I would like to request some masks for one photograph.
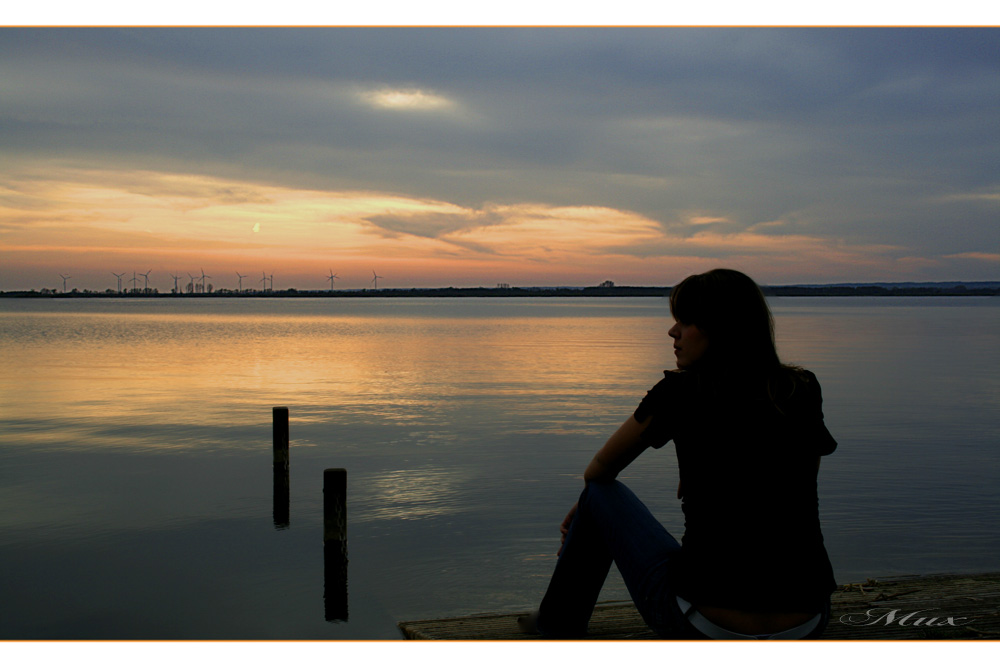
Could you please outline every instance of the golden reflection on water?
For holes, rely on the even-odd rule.
[[[272,405],[290,405],[297,424],[393,424],[405,429],[414,444],[440,444],[454,438],[455,427],[499,422],[512,431],[603,437],[611,417],[624,419],[664,368],[672,367],[666,304],[660,299],[389,300],[210,300],[195,304],[165,300],[137,304],[130,301],[22,304],[7,299],[0,310],[0,403],[4,425],[0,443],[54,447],[189,448],[215,438],[218,446],[245,446],[225,431],[251,426],[267,427]],[[927,401],[922,374],[927,362],[950,372],[935,379],[966,403],[996,409],[998,386],[973,353],[950,363],[948,340],[987,351],[995,340],[996,307],[978,314],[976,305],[838,307],[838,301],[774,300],[781,358],[817,371],[836,418],[837,404],[892,392],[911,392],[913,401]],[[954,313],[983,329],[953,330]]]
[[[390,302],[382,310],[346,308],[330,299],[329,312],[301,311],[289,300],[246,305],[244,312],[198,312],[157,304],[157,312],[130,311],[126,302],[117,313],[105,303],[95,312],[19,311],[6,308],[0,315],[0,357],[6,370],[0,384],[0,400],[9,419],[34,426],[18,434],[21,443],[51,444],[53,439],[73,440],[72,446],[129,445],[128,426],[188,427],[262,423],[272,405],[291,405],[299,423],[326,420],[330,408],[357,410],[361,419],[421,425],[439,418],[443,404],[478,397],[516,398],[566,396],[569,415],[586,414],[593,402],[628,387],[631,393],[655,380],[655,368],[668,360],[649,358],[649,348],[658,349],[667,327],[660,307],[595,318],[591,309],[581,307],[579,315],[545,315],[534,309],[507,315],[502,306],[475,316],[432,315],[396,312]],[[134,447],[183,447],[195,444],[180,428],[168,441],[146,438]],[[60,423],[58,435],[38,425]],[[97,429],[101,438],[87,438],[90,428]]]

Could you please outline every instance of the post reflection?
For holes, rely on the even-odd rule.
[[[287,467],[275,465],[273,469],[273,519],[275,530],[284,530],[289,528],[290,522],[290,492],[289,471]]]
[[[324,543],[324,598],[325,620],[329,622],[348,622],[348,567],[347,544],[346,540],[331,540]]]
[[[272,411],[273,431],[273,519],[276,530],[288,529],[290,521],[289,496],[289,411],[287,407],[274,407]]]
[[[324,469],[323,486],[324,530],[324,587],[325,617],[328,622],[346,622],[348,618],[348,579],[346,488],[346,470],[341,468]]]

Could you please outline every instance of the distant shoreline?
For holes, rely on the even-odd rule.
[[[109,290],[104,292],[82,291],[58,292],[50,290],[0,292],[0,298],[60,298],[127,298],[131,299],[168,298],[200,299],[209,298],[356,298],[388,297],[392,298],[437,297],[451,298],[486,297],[663,297],[670,295],[671,287],[614,286],[577,288],[567,287],[521,288],[517,287],[431,288],[340,290],[280,290],[252,291],[218,290],[207,293],[161,293],[154,291],[117,292]],[[984,283],[947,283],[940,285],[910,284],[802,285],[776,286],[761,286],[767,296],[886,296],[1000,296],[1000,283],[988,282]]]

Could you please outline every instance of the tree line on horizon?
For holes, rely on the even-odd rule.
[[[74,289],[66,293],[51,289],[10,291],[0,291],[0,296],[27,298],[203,298],[207,297],[230,298],[267,296],[274,297],[459,297],[492,296],[634,296],[661,297],[669,295],[672,287],[640,286],[619,286],[605,283],[600,286],[578,288],[574,287],[513,287],[506,285],[496,287],[396,288],[345,290],[299,290],[295,289],[256,291],[221,290],[181,293],[173,292],[161,293],[155,289],[131,293],[108,290],[102,292]],[[939,286],[902,284],[810,285],[762,286],[762,292],[771,296],[1000,296],[1000,284],[964,284],[947,283]]]

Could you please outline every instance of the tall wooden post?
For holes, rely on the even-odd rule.
[[[274,465],[276,468],[281,467],[287,469],[289,466],[289,412],[287,407],[273,407],[273,449]]]
[[[326,620],[335,622],[348,620],[348,578],[346,489],[347,491],[347,470],[342,468],[324,469],[323,486],[324,526],[325,614]]]

